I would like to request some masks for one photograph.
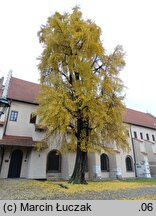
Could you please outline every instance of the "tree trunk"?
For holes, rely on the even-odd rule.
[[[76,156],[75,165],[72,176],[71,177],[69,180],[69,183],[78,184],[87,184],[86,180],[85,179],[85,171],[87,159],[87,152],[82,151],[81,148],[81,135],[83,127],[83,122],[82,118],[79,118],[77,121],[77,147]]]
[[[87,157],[87,152],[81,151],[80,146],[78,143],[77,148],[75,166],[73,172],[73,173],[70,179],[69,178],[69,183],[78,184],[87,184],[86,180],[85,179],[85,172]]]

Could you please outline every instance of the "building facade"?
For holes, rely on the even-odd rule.
[[[45,179],[49,178],[56,179],[69,179],[73,171],[75,160],[75,152],[69,152],[65,154],[61,154],[60,150],[61,141],[61,137],[56,134],[50,137],[47,144],[47,148],[41,151],[37,151],[34,147],[36,142],[42,140],[45,135],[45,130],[38,123],[38,118],[33,115],[38,105],[36,101],[36,98],[39,94],[40,89],[38,84],[33,83],[13,77],[10,75],[4,87],[2,83],[3,79],[0,82],[0,92],[1,96],[6,97],[10,102],[10,106],[5,114],[1,116],[0,121],[0,178],[18,178],[41,179]],[[87,179],[125,178],[144,177],[156,177],[156,118],[150,114],[145,113],[129,109],[127,109],[123,120],[127,127],[129,135],[128,139],[130,147],[130,152],[125,152],[114,149],[113,153],[109,155],[105,152],[88,154],[87,162],[86,175]]]

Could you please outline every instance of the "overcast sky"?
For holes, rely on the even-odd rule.
[[[122,45],[126,54],[126,66],[121,73],[121,77],[127,87],[125,103],[127,107],[156,115],[156,60],[156,21],[155,0],[100,0],[42,0],[0,0],[0,77],[2,76],[6,77],[9,70],[13,70],[13,76],[19,78],[34,82],[38,82],[39,78],[39,73],[37,67],[38,63],[36,59],[41,54],[41,46],[38,41],[37,33],[40,29],[41,25],[46,23],[48,17],[56,11],[63,12],[71,11],[71,8],[77,4],[80,6],[83,13],[84,18],[89,18],[102,28],[102,38],[104,47],[110,52],[113,51],[114,47],[119,44]]]

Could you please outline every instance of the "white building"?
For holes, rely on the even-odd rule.
[[[39,85],[34,83],[12,77],[10,77],[3,91],[10,102],[11,106],[4,115],[1,116],[0,121],[0,178],[21,178],[44,179],[50,178],[57,179],[69,179],[69,177],[72,173],[75,160],[75,155],[72,151],[62,156],[59,150],[61,142],[61,138],[58,136],[51,137],[48,142],[47,148],[39,152],[34,149],[35,143],[43,138],[45,133],[44,129],[38,125],[38,119],[32,115],[38,105],[35,98],[39,95]],[[88,154],[88,168],[86,171],[86,178],[92,179],[99,178],[101,179],[112,178],[147,177],[156,176],[156,118],[149,114],[129,109],[127,109],[124,117],[124,121],[128,128],[129,132],[129,143],[131,149],[129,153],[120,151],[114,149],[114,153],[110,155],[103,153],[100,155],[97,153]],[[0,79],[0,95],[2,92],[2,79]]]

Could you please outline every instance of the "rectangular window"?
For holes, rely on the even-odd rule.
[[[155,136],[153,134],[152,137],[153,141],[155,141]]]
[[[141,131],[140,135],[140,138],[143,139],[143,133]]]
[[[146,137],[148,141],[149,139],[149,134],[146,134]]]
[[[10,117],[10,121],[17,121],[18,113],[17,111],[11,111]]]
[[[30,117],[30,123],[34,123],[35,125],[36,121],[36,116],[33,114],[31,114]]]
[[[134,138],[137,138],[137,132],[134,131]]]

